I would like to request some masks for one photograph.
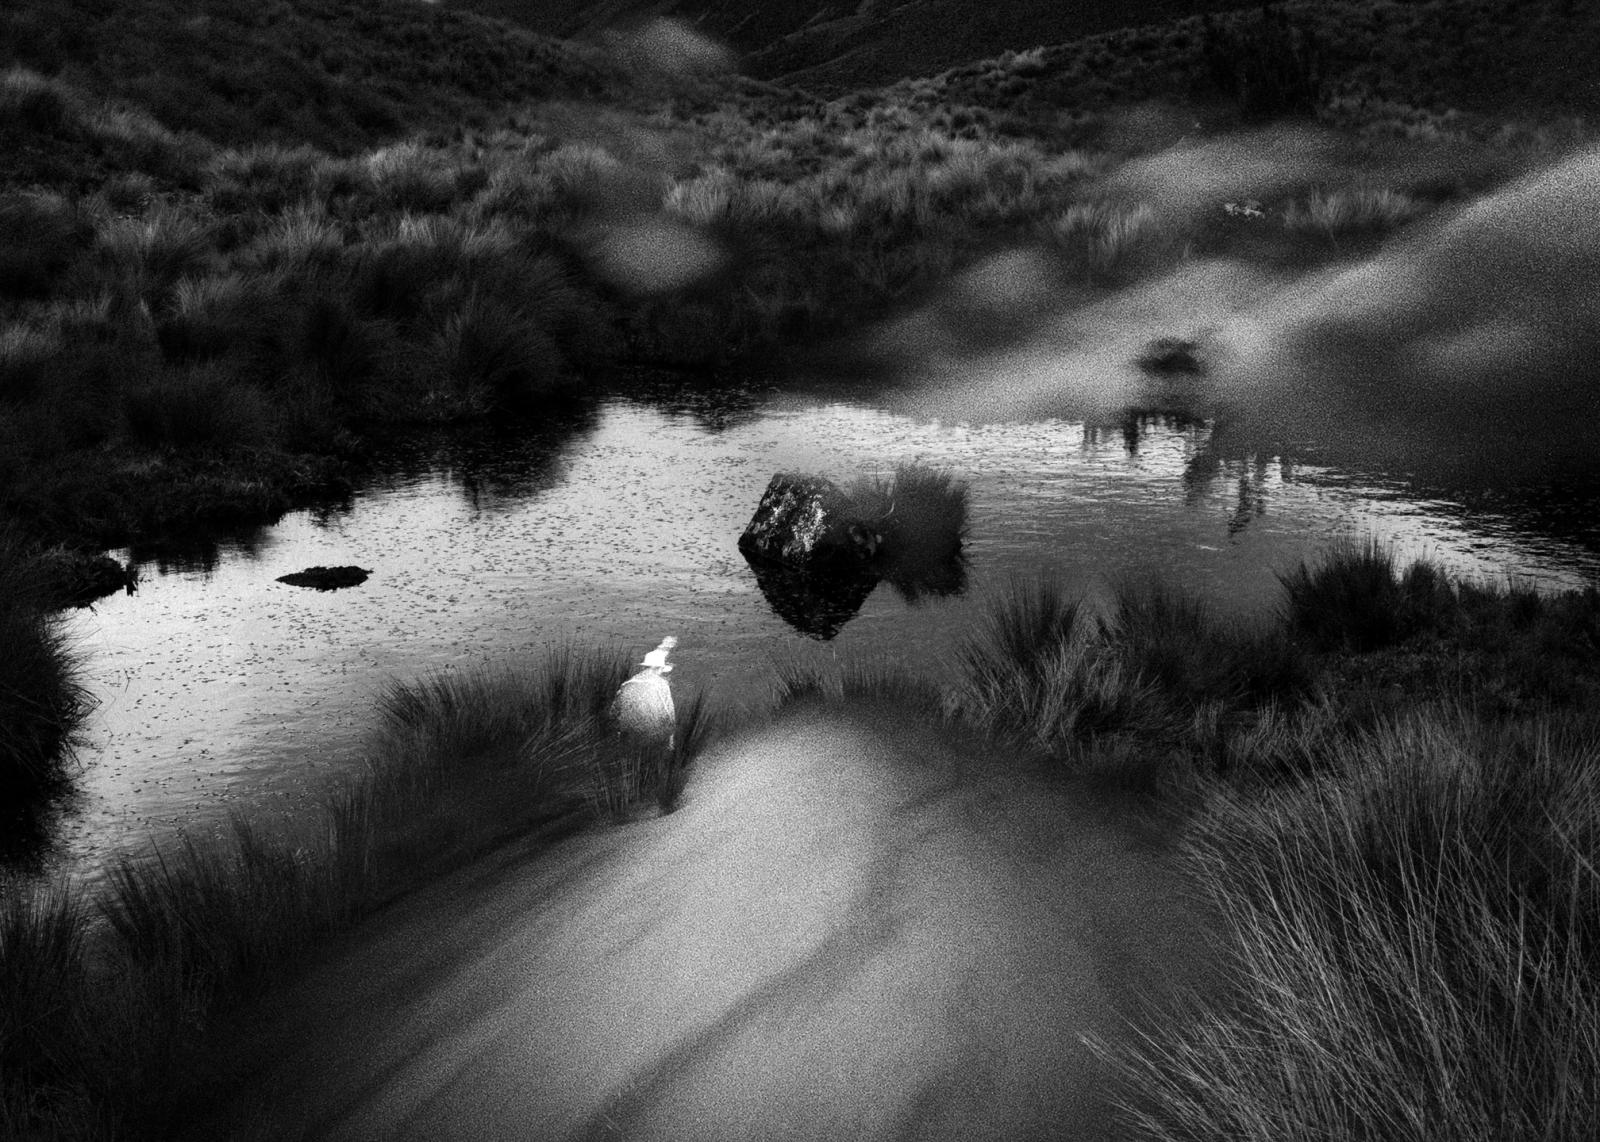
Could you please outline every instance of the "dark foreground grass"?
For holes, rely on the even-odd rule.
[[[71,757],[70,748],[80,722],[93,702],[81,679],[78,659],[69,646],[56,614],[46,609],[50,601],[35,552],[15,530],[0,525],[0,830],[12,827],[10,808],[30,802],[62,783]]]
[[[1192,1020],[1102,1051],[1117,1067],[1132,1136],[1168,1140],[1320,1138],[1493,1140],[1590,1138],[1600,1105],[1600,665],[1594,591],[1552,598],[1452,581],[1426,562],[1401,569],[1382,547],[1352,544],[1285,578],[1286,599],[1276,631],[1242,636],[1208,620],[1199,605],[1157,584],[1122,589],[1104,621],[1051,585],[1020,586],[965,652],[968,680],[958,699],[969,717],[1036,741],[1063,771],[1122,786],[1186,825],[1185,860],[1227,924],[1220,934],[1236,968],[1236,989]],[[1276,687],[1249,684],[1263,673],[1244,648],[1261,639],[1290,665]],[[1373,688],[1405,696],[1386,705],[1368,700]],[[1175,697],[1192,715],[1176,734]]]
[[[529,665],[438,675],[385,690],[366,772],[332,795],[321,822],[287,840],[266,835],[240,819],[220,839],[187,839],[142,859],[126,858],[112,868],[104,897],[91,903],[81,893],[6,884],[0,897],[0,980],[7,998],[0,1026],[0,1136],[55,1139],[163,1137],[181,1122],[189,1098],[205,1095],[184,1085],[202,1052],[207,1028],[225,1011],[283,979],[319,945],[399,895],[514,838],[555,837],[593,823],[672,809],[689,765],[713,729],[699,698],[682,704],[674,750],[654,753],[621,739],[603,713],[629,665],[620,654],[581,653],[568,647]]]
[[[1226,916],[1239,967],[1238,995],[1186,1029],[1109,1054],[1123,1067],[1143,1137],[1166,1139],[1574,1140],[1592,1138],[1600,1098],[1600,724],[1592,715],[1492,727],[1461,707],[1431,707],[1389,722],[1373,733],[1336,737],[1327,758],[1342,780],[1310,783],[1278,797],[1220,798],[1196,832],[1189,854]]]
[[[1103,1050],[1122,1077],[1133,1136],[1163,1138],[1584,1139],[1600,1106],[1600,701],[1600,609],[1592,593],[1551,598],[1454,582],[1427,564],[1388,573],[1409,626],[1371,651],[1326,638],[1342,608],[1369,624],[1371,603],[1347,590],[1350,580],[1376,584],[1381,549],[1353,546],[1286,577],[1286,605],[1262,628],[1224,623],[1183,592],[1153,580],[1118,583],[1102,609],[1046,581],[1018,584],[961,652],[962,680],[945,690],[886,666],[781,673],[775,704],[875,701],[931,719],[974,740],[1021,745],[1044,769],[1107,794],[1172,843],[1224,921],[1216,935],[1235,970],[1234,987],[1178,1021]],[[9,1001],[0,1016],[0,1128],[17,1137],[159,1138],[205,1090],[184,1087],[214,1023],[288,974],[327,940],[417,884],[513,841],[537,845],[573,829],[671,811],[693,758],[716,726],[703,700],[680,702],[675,749],[650,751],[617,735],[604,713],[629,666],[624,657],[563,649],[532,665],[434,675],[384,692],[368,771],[337,793],[317,826],[285,842],[239,823],[221,840],[189,841],[113,869],[105,900],[7,885],[0,903],[0,977]],[[1305,627],[1295,617],[1315,583],[1335,583]],[[1369,702],[1370,687],[1409,694],[1409,706]]]

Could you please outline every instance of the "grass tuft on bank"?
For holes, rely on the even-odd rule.
[[[0,977],[9,998],[0,1023],[0,1121],[20,1137],[161,1138],[179,1125],[192,1097],[186,1076],[203,1072],[203,1042],[218,1015],[280,982],[328,939],[412,888],[511,841],[558,837],[579,828],[672,810],[693,760],[716,731],[709,709],[699,696],[680,703],[674,749],[650,751],[622,739],[604,712],[630,665],[624,656],[562,647],[531,663],[433,675],[383,691],[365,772],[331,795],[322,819],[281,838],[238,818],[219,836],[185,838],[161,851],[117,862],[101,899],[17,883],[0,885]]]
[[[1308,783],[1274,798],[1224,798],[1206,815],[1189,852],[1228,924],[1240,971],[1236,995],[1187,1028],[1106,1053],[1121,1068],[1140,1135],[1156,1139],[1324,1137],[1406,1139],[1581,1139],[1590,1136],[1600,1092],[1595,1066],[1600,1057],[1600,934],[1593,905],[1600,893],[1600,727],[1591,714],[1494,727],[1460,706],[1419,708],[1367,734],[1341,734],[1330,743],[1330,766],[1342,779]]]
[[[72,648],[51,605],[39,552],[14,529],[0,524],[0,648],[0,765],[0,803],[10,807],[23,806],[64,785],[80,723],[94,703],[83,679],[80,654]],[[11,828],[10,812],[0,813],[0,827]]]
[[[1133,1044],[1104,1048],[1129,1083],[1129,1110],[1155,1138],[1272,1137],[1277,1129],[1406,1137],[1410,1122],[1475,1140],[1497,1119],[1525,1135],[1547,1104],[1559,1139],[1574,1138],[1600,1072],[1593,907],[1600,843],[1600,606],[1589,592],[1551,598],[1453,581],[1426,563],[1399,571],[1383,549],[1352,544],[1286,577],[1285,606],[1260,627],[1227,624],[1171,583],[1134,579],[1115,584],[1103,608],[1046,579],[1017,583],[960,652],[961,679],[948,689],[870,664],[781,673],[775,705],[870,700],[1025,748],[1048,771],[1109,796],[1172,845],[1226,924],[1219,936],[1241,973],[1226,1000]],[[572,830],[671,812],[695,757],[721,727],[703,698],[679,699],[674,749],[647,750],[614,731],[605,711],[630,665],[622,656],[563,647],[534,663],[433,674],[383,692],[366,772],[335,793],[322,820],[281,839],[249,823],[116,866],[104,900],[7,884],[0,916],[0,976],[14,1001],[0,1020],[0,1124],[38,1138],[159,1137],[200,1093],[182,1087],[221,1014],[275,986],[330,938],[413,886],[510,843],[537,846]],[[1290,583],[1369,581],[1382,569],[1405,606],[1425,582],[1434,601],[1381,646],[1324,637],[1335,604],[1317,603],[1318,624],[1297,626]],[[1557,661],[1565,687],[1543,687],[1528,659]],[[1375,700],[1397,686],[1410,705]]]

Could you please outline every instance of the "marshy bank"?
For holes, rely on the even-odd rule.
[[[1071,1121],[1099,1122],[1085,1137],[1273,1137],[1284,1122],[1299,1132],[1459,1138],[1582,1137],[1600,1103],[1594,915],[1600,733],[1600,595],[1491,591],[1357,547],[1287,579],[1276,621],[1239,626],[1167,584],[1124,582],[1104,609],[1046,582],[1020,587],[965,645],[953,687],[875,669],[788,673],[774,719],[708,733],[711,710],[680,701],[679,753],[653,759],[618,754],[597,719],[626,662],[570,652],[528,669],[435,679],[389,692],[370,771],[296,847],[250,834],[124,865],[103,905],[61,894],[10,895],[0,964],[17,1000],[3,1029],[8,1126],[45,1137],[161,1137],[205,1114],[300,1113],[308,1136],[482,1137],[453,1106],[553,1113],[572,1137],[614,1121],[648,1133],[692,1120],[734,1137],[785,1129],[763,1113],[783,1106],[790,1128],[915,1126],[935,1136],[1000,1125],[1022,1137],[1058,1137]],[[275,1063],[229,1096],[227,1068],[185,1086],[197,1058],[248,1065],[254,1052]],[[387,1069],[371,1020],[389,1025],[417,1072]],[[316,999],[356,981],[375,1001],[354,1014]],[[1188,975],[1199,932],[1211,933],[1221,973]],[[1124,907],[1130,891],[1167,919],[1149,931]],[[864,1075],[888,1076],[895,1098],[863,1100]],[[1012,1020],[966,1022],[971,1000]],[[1123,986],[1159,1001],[1155,1012],[1127,1006]],[[986,1071],[974,1059],[998,1043],[1002,1060]],[[448,1009],[457,1037],[433,1037]],[[959,940],[932,917],[960,916]],[[902,718],[929,728],[885,736]],[[543,1013],[532,1040],[519,1017]]]

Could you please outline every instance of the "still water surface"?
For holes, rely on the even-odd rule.
[[[69,619],[100,705],[88,726],[76,803],[61,823],[54,866],[92,881],[110,855],[220,824],[234,810],[268,824],[316,805],[328,785],[358,762],[376,696],[387,681],[530,656],[566,640],[645,651],[675,633],[675,691],[711,690],[719,706],[762,702],[776,664],[820,659],[891,660],[941,678],[955,644],[1009,580],[1047,570],[1091,594],[1119,575],[1159,571],[1208,595],[1224,612],[1261,616],[1277,601],[1277,573],[1345,534],[1387,539],[1403,557],[1428,554],[1458,572],[1561,589],[1600,581],[1593,545],[1543,537],[1500,516],[1347,472],[1282,464],[1203,463],[1207,429],[1148,423],[1137,438],[1060,419],[978,426],[915,421],[869,404],[745,391],[710,393],[669,386],[614,395],[559,440],[432,439],[401,450],[389,468],[344,504],[297,512],[200,560],[145,564],[138,595],[111,597]],[[833,641],[807,639],[774,614],[735,545],[772,474],[786,469],[820,473],[841,482],[913,459],[951,469],[971,484],[968,588],[962,596],[909,604],[884,582]],[[275,577],[313,565],[356,564],[373,572],[361,587],[325,593],[280,584]]]

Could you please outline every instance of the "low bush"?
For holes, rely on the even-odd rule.
[[[1229,928],[1241,975],[1234,995],[1193,1024],[1118,1052],[1140,1135],[1157,1139],[1314,1137],[1459,1140],[1588,1138],[1600,1091],[1600,930],[1591,903],[1600,892],[1599,728],[1591,716],[1570,724],[1540,720],[1496,729],[1459,710],[1424,709],[1368,735],[1344,735],[1336,742],[1341,780],[1306,784],[1287,794],[1215,801],[1192,853]]]
[[[1291,634],[1305,639],[1318,650],[1370,651],[1399,643],[1422,631],[1435,627],[1455,610],[1453,587],[1430,565],[1418,562],[1400,574],[1391,551],[1375,540],[1340,544],[1315,569],[1304,564],[1279,577],[1285,591],[1284,620]]]
[[[83,679],[80,662],[55,614],[48,611],[45,587],[30,544],[15,527],[0,525],[0,645],[6,649],[0,656],[0,803],[15,809],[62,784],[76,733],[94,703]],[[10,828],[10,812],[0,809],[0,827]]]
[[[0,195],[0,298],[42,297],[50,293],[66,269],[73,264],[90,244],[94,230],[81,211],[59,195],[33,194]]]
[[[218,453],[265,443],[272,434],[272,414],[262,394],[234,378],[224,364],[207,364],[166,370],[126,395],[124,416],[128,438],[144,449]]]
[[[963,547],[968,531],[969,487],[950,472],[915,463],[896,464],[890,479],[863,480],[852,486],[848,494],[862,523],[881,537],[874,567],[911,603],[925,596],[946,596],[960,593],[966,586],[966,562]]]
[[[1310,28],[1292,18],[1280,4],[1266,3],[1256,15],[1221,18],[1208,15],[1203,22],[1201,54],[1214,87],[1237,101],[1246,117],[1262,119],[1315,114],[1323,95],[1327,70],[1325,49]]]

